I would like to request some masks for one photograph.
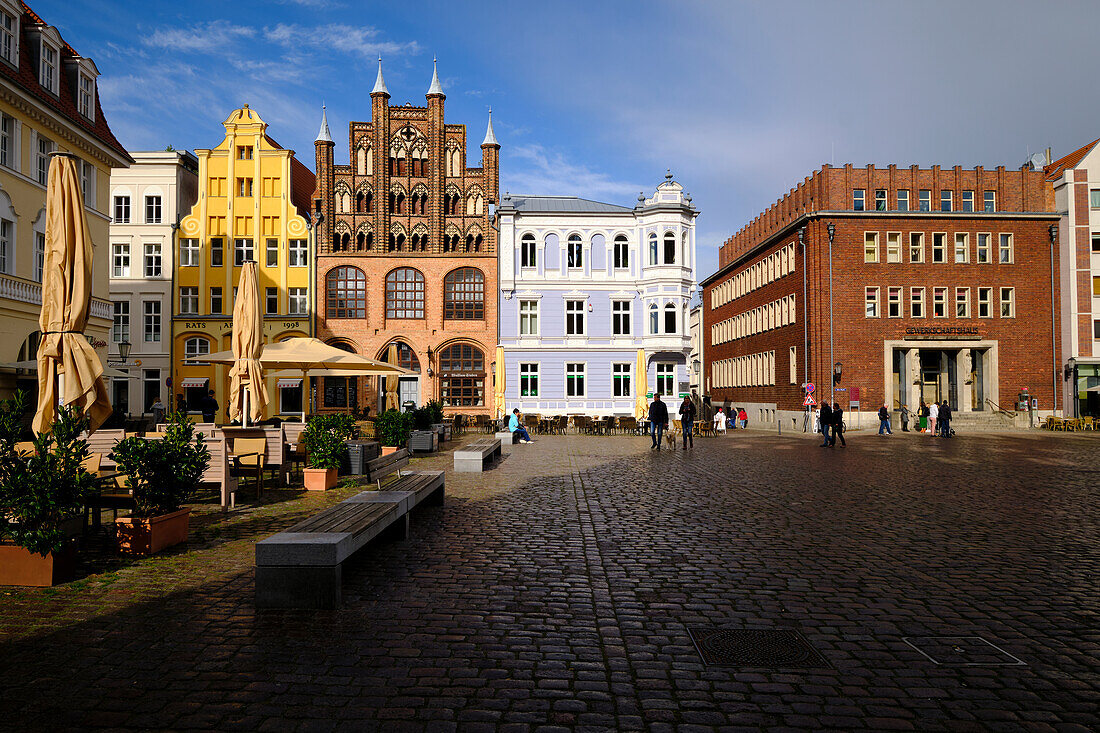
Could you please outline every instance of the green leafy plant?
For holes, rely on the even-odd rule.
[[[86,496],[94,490],[96,478],[81,466],[89,453],[87,444],[80,436],[87,427],[87,421],[79,408],[62,407],[58,411],[50,433],[38,435],[33,441],[34,449],[29,455],[18,455],[16,443],[24,429],[22,420],[27,411],[28,399],[26,392],[20,391],[11,399],[0,402],[0,536],[6,537],[28,550],[41,555],[61,551],[67,538],[63,526],[65,520],[80,513]]]
[[[311,416],[302,437],[302,442],[306,452],[309,466],[316,469],[339,469],[342,461],[347,456],[347,447],[345,441],[350,438],[354,429],[354,422],[350,415],[327,414]]]
[[[411,414],[415,430],[422,431],[430,430],[433,422],[433,415],[431,409],[426,406],[414,410]]]
[[[430,400],[425,406],[431,413],[431,424],[438,424],[443,422],[444,415],[442,403],[438,400]]]
[[[133,493],[139,517],[159,516],[177,511],[193,495],[210,460],[210,455],[201,435],[196,435],[194,426],[183,413],[176,411],[168,416],[164,438],[157,440],[131,437],[118,441],[112,453],[120,472],[127,475],[126,484]]]
[[[413,424],[413,415],[392,409],[384,412],[378,416],[375,426],[377,435],[383,446],[406,447]]]

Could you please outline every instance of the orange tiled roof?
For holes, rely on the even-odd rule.
[[[1049,182],[1061,176],[1065,170],[1075,168],[1088,153],[1100,142],[1100,138],[1097,139],[1044,167],[1043,171],[1046,178]]]

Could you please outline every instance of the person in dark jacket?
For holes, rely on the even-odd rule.
[[[819,417],[823,439],[822,447],[828,447],[830,444],[830,433],[832,422],[832,409],[828,402],[823,402],[821,406]]]
[[[844,428],[843,419],[844,411],[838,402],[833,404],[832,415],[832,433],[830,437],[830,445],[834,447],[839,436],[842,447],[846,447],[846,442],[844,436]]]
[[[660,449],[660,444],[663,434],[668,424],[668,411],[659,394],[654,394],[654,401],[650,404],[648,416],[650,422],[650,426],[652,441],[652,449]]]
[[[214,423],[219,409],[219,404],[216,399],[214,390],[209,390],[207,395],[201,402],[201,409],[203,416],[204,423]]]
[[[909,432],[908,423],[909,423],[910,415],[909,409],[907,405],[901,405],[900,410],[900,417],[901,427],[903,432]]]
[[[693,425],[696,413],[696,408],[690,398],[685,397],[679,408],[679,412],[683,435],[683,449],[687,451],[689,440],[693,449]]]
[[[880,424],[879,435],[881,436],[885,434],[892,435],[892,432],[890,422],[890,414],[888,406],[884,403],[878,412],[878,416],[880,420]]]
[[[952,414],[952,410],[947,401],[945,399],[940,405],[938,419],[938,427],[941,433],[942,437],[947,438],[951,437],[951,430],[950,425]]]

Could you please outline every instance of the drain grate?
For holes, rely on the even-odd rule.
[[[944,636],[940,637],[904,637],[903,641],[937,665],[961,667],[970,666],[1015,666],[1026,665],[1023,661],[979,636]]]
[[[745,629],[738,630],[689,628],[689,632],[702,659],[709,666],[721,666],[774,669],[808,669],[830,667],[828,663],[797,631],[780,629],[757,630]]]

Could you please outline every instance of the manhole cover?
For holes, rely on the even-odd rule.
[[[689,629],[690,634],[705,664],[709,666],[727,666],[778,669],[804,669],[829,667],[828,663],[797,631],[780,629],[756,630]]]
[[[948,666],[1013,666],[1026,665],[1023,661],[979,636],[943,636],[941,637],[906,637],[902,640],[937,665]]]

